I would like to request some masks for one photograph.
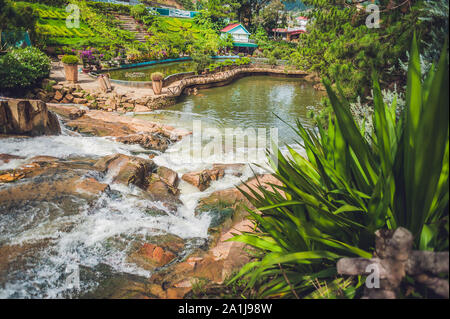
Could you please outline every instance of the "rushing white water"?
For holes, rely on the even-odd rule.
[[[225,149],[221,154],[198,152],[194,149],[185,150],[187,145],[192,143],[193,136],[188,136],[152,160],[158,165],[167,167],[178,173],[180,178],[184,173],[209,169],[216,163],[239,163],[246,164],[241,171],[242,175],[238,177],[228,174],[221,180],[213,182],[207,190],[203,192],[182,180],[179,186],[181,193],[180,199],[182,203],[175,212],[167,209],[162,203],[149,201],[143,192],[137,187],[111,183],[116,172],[111,171],[105,176],[96,176],[98,181],[110,185],[110,190],[101,195],[94,203],[89,204],[81,198],[72,197],[63,202],[33,202],[25,203],[11,212],[0,212],[0,244],[16,247],[23,245],[31,247],[32,255],[24,254],[23,266],[18,262],[7,274],[7,280],[2,286],[0,281],[0,298],[56,298],[69,297],[66,280],[69,267],[88,267],[92,269],[106,264],[110,272],[131,274],[146,277],[152,274],[129,260],[129,252],[136,245],[155,235],[173,234],[187,240],[188,246],[194,247],[203,244],[207,237],[211,219],[206,213],[196,218],[195,211],[199,201],[216,191],[231,188],[253,177],[255,173],[266,173],[269,168],[265,157],[258,163],[264,167],[254,166],[244,155],[250,152],[263,154],[265,149],[257,146],[249,148],[253,141],[241,148]],[[20,138],[0,139],[0,154],[18,155],[21,159],[12,159],[8,162],[0,160],[0,170],[14,169],[26,164],[35,156],[50,156],[62,159],[97,158],[117,153],[148,158],[148,151],[137,145],[127,145],[115,142],[112,138],[86,137],[73,132],[62,126],[63,135],[50,137]],[[85,291],[95,288],[98,284],[98,279],[81,280],[81,290]],[[157,216],[147,213],[154,208],[165,213]],[[202,137],[200,145],[204,146],[212,141],[207,137]],[[286,148],[281,145],[283,152],[287,152]],[[245,160],[236,160],[241,157]]]
[[[12,160],[8,163],[0,161],[0,170],[13,169],[18,167],[25,163],[31,158],[37,156],[49,156],[62,159],[78,157],[100,157],[118,153],[128,155],[145,153],[144,149],[137,145],[126,145],[115,142],[108,138],[94,137],[88,137],[64,135],[58,136],[44,136],[32,138],[14,138],[0,139],[0,154],[8,154],[23,157],[23,159],[17,160]]]
[[[88,205],[82,198],[71,198],[70,206],[75,211],[70,213],[57,203],[43,202],[33,202],[27,203],[11,212],[1,212],[0,217],[0,244],[16,247],[23,245],[43,245],[38,249],[34,249],[31,257],[26,260],[28,266],[24,269],[18,268],[9,272],[4,286],[0,286],[0,298],[59,298],[66,294],[65,271],[68,266],[76,266],[95,267],[102,264],[108,265],[113,271],[148,277],[151,273],[128,261],[128,253],[136,242],[141,242],[150,236],[169,234],[176,235],[193,243],[203,244],[208,235],[210,216],[195,217],[194,212],[197,200],[203,195],[197,194],[189,195],[188,187],[183,187],[182,204],[176,212],[169,211],[162,203],[149,201],[143,192],[137,187],[111,183],[114,172],[110,172],[105,176],[96,178],[101,182],[109,184],[111,190],[103,194],[93,205]],[[62,159],[81,158],[95,158],[118,153],[148,158],[148,152],[139,146],[125,145],[106,138],[80,136],[63,130],[64,135],[53,137],[19,138],[0,139],[0,153],[21,156],[20,160],[12,160],[7,163],[0,161],[0,170],[15,168],[23,165],[36,156],[50,156]],[[95,287],[97,282],[87,281],[82,283],[83,290]],[[160,216],[155,216],[148,213],[148,209],[156,209],[166,213]]]

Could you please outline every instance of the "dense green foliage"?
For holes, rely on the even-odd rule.
[[[416,3],[404,13],[401,7],[383,12],[380,28],[367,28],[366,21],[368,14],[364,10],[360,11],[354,6],[345,6],[344,1],[331,1],[307,0],[304,3],[313,5],[314,9],[310,15],[313,20],[309,28],[309,33],[301,36],[296,53],[291,57],[292,64],[300,68],[314,70],[340,84],[346,96],[352,98],[369,96],[370,90],[370,69],[376,69],[379,73],[380,78],[391,84],[402,79],[398,73],[398,60],[405,57],[412,33],[419,25],[419,11],[420,3]],[[387,7],[382,4],[382,9]],[[400,87],[405,83],[399,83]]]
[[[77,56],[73,55],[64,55],[61,61],[62,61],[62,63],[69,65],[77,65],[79,62],[79,58]]]
[[[448,250],[449,170],[449,125],[448,62],[446,54],[442,54],[438,67],[432,68],[423,84],[421,82],[420,59],[415,40],[412,47],[407,83],[406,107],[398,121],[396,114],[396,103],[387,106],[383,101],[380,87],[376,75],[373,80],[374,102],[373,130],[370,142],[364,137],[363,128],[359,127],[351,116],[348,102],[339,88],[339,96],[332,90],[329,80],[325,83],[334,114],[330,119],[327,130],[319,125],[319,132],[305,129],[298,120],[296,131],[307,154],[307,160],[291,148],[289,158],[278,152],[278,165],[271,159],[276,177],[284,186],[274,186],[272,191],[260,187],[261,196],[253,190],[251,194],[244,193],[257,209],[249,212],[256,225],[256,233],[247,233],[231,239],[251,245],[258,250],[257,258],[243,268],[235,279],[245,276],[249,278],[249,288],[257,287],[259,297],[307,297],[316,290],[317,285],[339,288],[330,292],[325,297],[336,297],[336,292],[340,290],[340,297],[353,297],[360,282],[350,286],[340,278],[336,278],[336,261],[343,257],[356,257],[371,258],[374,248],[374,231],[385,228],[392,229],[402,226],[410,230],[416,239],[416,247],[425,250]]]
[[[130,15],[137,20],[141,20],[143,17],[147,15],[147,10],[145,5],[141,4],[133,6],[132,6],[130,10]]]
[[[449,30],[449,23],[448,19],[449,11],[449,0],[430,0],[425,2],[423,7],[421,10],[421,19],[426,26],[426,30],[423,36],[423,41],[425,45],[425,49],[423,55],[425,60],[430,64],[438,59],[440,51],[439,48],[445,40]]]
[[[215,30],[217,32],[228,25],[232,21],[236,18],[236,11],[240,6],[240,2],[233,0],[200,0],[197,4],[198,7],[201,8],[200,12],[201,13],[194,18],[197,24]]]
[[[28,30],[33,31],[37,20],[37,16],[32,7],[27,5],[18,7],[17,5],[13,3],[8,0],[0,0],[0,30]]]
[[[30,47],[22,49],[20,48],[11,50],[3,56],[0,56],[0,89],[9,89],[30,87],[39,80],[48,77],[51,69],[51,62],[49,58],[37,48]]]
[[[210,64],[207,68],[210,72],[219,71],[221,71],[231,66],[242,66],[249,65],[251,62],[250,58],[246,57],[244,57],[234,60],[228,59],[224,61]]]
[[[92,8],[99,12],[115,13],[124,14],[130,14],[131,8],[130,6],[126,5],[112,3],[102,2],[93,2],[89,1],[88,3],[87,1],[87,5]]]

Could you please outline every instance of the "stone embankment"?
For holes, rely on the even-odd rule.
[[[113,91],[109,93],[102,92],[94,80],[89,83],[74,84],[65,82],[60,82],[51,86],[46,84],[47,90],[41,89],[36,89],[31,93],[26,98],[39,99],[45,102],[67,104],[75,104],[84,105],[91,109],[96,109],[111,112],[125,113],[128,112],[135,112],[139,113],[166,108],[175,104],[178,97],[184,94],[188,95],[196,92],[196,89],[203,89],[226,85],[237,79],[247,76],[258,75],[269,75],[273,76],[303,78],[306,81],[314,83],[317,90],[324,90],[320,84],[320,78],[313,74],[309,74],[303,71],[257,65],[250,65],[231,68],[230,70],[193,76],[189,75],[174,82],[164,88],[161,95],[155,95],[150,87],[143,88],[129,87],[117,84],[113,84]]]

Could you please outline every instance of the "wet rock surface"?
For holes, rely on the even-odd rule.
[[[210,187],[212,182],[217,181],[223,178],[227,174],[231,174],[238,177],[242,175],[241,171],[244,165],[240,164],[233,164],[229,165],[225,164],[214,164],[212,169],[204,170],[203,171],[187,173],[182,176],[183,180],[196,187],[201,191],[204,191]]]
[[[57,117],[52,112],[48,111],[46,103],[39,100],[23,100],[15,99],[1,100],[0,98],[0,134],[11,134],[35,136],[44,135],[57,135],[61,133],[61,129]]]
[[[107,175],[111,179],[112,183],[120,183],[126,185],[133,184],[143,189],[145,189],[148,185],[148,178],[157,168],[153,161],[144,159],[137,157],[132,157],[121,154],[114,154],[116,155],[107,156],[99,160],[93,167]]]
[[[177,236],[166,232],[187,218],[177,209],[183,204],[180,199],[180,178],[176,172],[166,167],[158,167],[155,162],[144,157],[121,154],[97,157],[70,157],[65,159],[48,156],[37,156],[26,159],[18,155],[0,154],[0,164],[18,160],[25,162],[17,169],[0,171],[0,175],[14,176],[12,181],[0,182],[0,215],[10,220],[8,227],[14,228],[13,233],[26,239],[30,230],[36,229],[44,234],[50,226],[55,236],[43,235],[36,243],[23,245],[8,243],[0,236],[0,284],[6,282],[11,274],[16,274],[29,262],[39,262],[38,255],[48,250],[57,255],[60,243],[54,248],[59,236],[65,236],[67,240],[81,235],[81,243],[93,241],[99,237],[105,236],[101,249],[125,253],[124,263],[150,273],[150,278],[122,273],[114,268],[115,263],[104,264],[119,257],[108,255],[105,260],[94,266],[80,266],[81,280],[98,282],[97,286],[77,298],[184,298],[190,291],[197,280],[204,280],[210,284],[221,284],[234,271],[249,261],[248,255],[243,253],[244,244],[227,242],[233,233],[251,230],[251,224],[245,219],[247,199],[235,188],[215,192],[199,201],[193,223],[196,228],[206,213],[211,219],[209,237]],[[171,128],[132,120],[112,114],[107,115],[65,106],[54,107],[72,129],[101,136],[111,136],[123,144],[137,144],[162,151],[171,143],[178,141],[184,133]],[[208,189],[212,183],[228,175],[241,177],[244,166],[240,164],[230,165],[215,164],[208,170],[185,175],[191,178],[191,183],[201,189]],[[275,180],[263,175],[259,180],[266,186]],[[139,211],[139,225],[135,225],[135,210]],[[248,183],[250,188],[256,189],[257,181],[253,180]],[[159,228],[161,222],[168,223],[164,232]],[[86,224],[82,227],[76,222],[80,217]],[[115,227],[119,229],[117,234],[108,232]],[[54,226],[52,220],[63,219]],[[100,249],[97,245],[83,249]],[[208,232],[205,224],[203,235]]]
[[[93,136],[108,137],[112,137],[118,142],[126,144],[132,144],[139,145],[146,149],[165,152],[171,144],[178,141],[183,137],[190,134],[190,132],[183,130],[146,121],[101,111],[91,111],[79,108],[75,106],[69,106],[54,104],[49,104],[50,109],[59,115],[63,117],[66,126],[72,130],[85,134]]]
[[[168,148],[172,142],[170,139],[162,134],[156,133],[152,133],[150,134],[138,134],[126,136],[121,136],[116,138],[116,141],[126,144],[137,144],[147,149],[160,151],[161,152],[165,152]]]

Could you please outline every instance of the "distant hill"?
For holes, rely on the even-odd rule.
[[[297,0],[294,2],[289,2],[283,1],[284,4],[287,11],[300,11],[305,10],[307,9],[306,4],[305,6],[301,0]]]

